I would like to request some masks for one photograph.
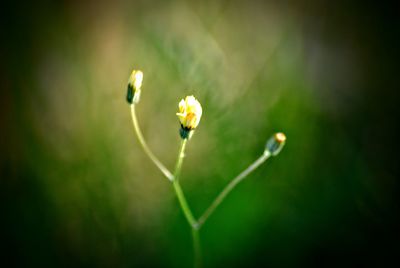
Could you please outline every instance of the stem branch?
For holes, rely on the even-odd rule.
[[[138,140],[142,147],[145,152],[152,161],[160,170],[168,180],[173,181],[173,176],[169,170],[164,166],[152,152],[147,145],[140,129],[136,115],[135,109],[135,105],[131,103],[131,113],[133,124]]]
[[[215,199],[213,202],[207,209],[199,219],[198,222],[198,226],[196,227],[200,228],[206,221],[215,210],[221,203],[225,198],[236,186],[238,184],[247,177],[250,173],[256,169],[271,156],[270,152],[269,151],[265,151],[263,155],[261,156],[256,160],[247,168],[232,180]]]

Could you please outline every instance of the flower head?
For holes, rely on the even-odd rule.
[[[194,130],[198,125],[200,121],[202,114],[202,109],[201,105],[196,99],[194,96],[187,96],[186,98],[181,100],[179,103],[179,111],[177,115],[180,121],[182,128],[186,130]]]
[[[286,138],[285,134],[280,132],[276,133],[268,140],[268,141],[265,148],[265,152],[267,152],[271,154],[272,156],[276,156],[281,151],[285,144]]]
[[[139,70],[133,70],[129,78],[128,82],[127,97],[127,101],[132,104],[133,103],[137,103],[139,102],[141,89],[143,78],[143,72]]]

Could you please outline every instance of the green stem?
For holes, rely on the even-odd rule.
[[[200,228],[206,221],[215,210],[221,203],[225,198],[236,186],[238,184],[247,177],[250,173],[256,169],[272,155],[269,151],[265,151],[263,155],[261,156],[256,160],[247,168],[231,181],[216,198],[213,202],[198,220],[198,226],[196,227]]]
[[[176,165],[172,183],[180,205],[185,217],[191,228],[192,232],[193,243],[194,251],[194,267],[198,268],[201,267],[201,248],[199,235],[198,224],[192,213],[179,183],[179,177],[183,161],[185,154],[185,150],[187,139],[183,139],[180,148],[178,158]]]
[[[173,186],[179,202],[182,210],[189,224],[192,228],[197,228],[197,222],[193,216],[179,183],[179,177],[185,153],[184,153],[187,141],[187,139],[183,139],[180,148],[178,158],[176,165],[175,170],[173,177]]]
[[[173,180],[173,176],[169,170],[162,164],[152,152],[147,145],[140,129],[136,115],[135,109],[135,105],[131,103],[131,113],[133,124],[138,140],[142,147],[145,152],[152,161],[160,170],[168,180],[172,181]]]
[[[199,233],[199,229],[192,228],[193,247],[194,249],[194,266],[195,268],[199,268],[202,267],[202,257],[200,240]]]
[[[182,210],[184,214],[186,219],[191,227],[193,228],[197,228],[197,223],[189,207],[187,202],[180,185],[178,181],[174,179],[173,182],[174,189],[176,194]]]
[[[174,176],[173,174],[174,181],[178,181],[179,179],[181,169],[184,157],[185,157],[185,150],[187,142],[187,139],[182,139],[178,156],[177,162],[175,167]]]

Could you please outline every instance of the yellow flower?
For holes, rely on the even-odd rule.
[[[143,72],[139,70],[133,70],[129,78],[128,82],[127,101],[132,104],[133,103],[137,103],[139,102],[141,89],[143,78]]]
[[[183,129],[188,130],[194,130],[198,125],[200,121],[202,114],[202,109],[201,105],[196,99],[194,96],[187,96],[186,98],[181,100],[179,103],[179,111],[177,114]]]

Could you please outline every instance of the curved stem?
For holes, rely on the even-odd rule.
[[[138,139],[143,149],[148,156],[153,162],[160,170],[168,180],[173,181],[173,176],[169,170],[164,166],[152,152],[147,145],[140,129],[136,115],[135,109],[135,105],[131,103],[131,114],[134,128]]]
[[[215,199],[213,202],[207,209],[199,219],[198,222],[198,228],[200,228],[206,221],[215,210],[221,203],[225,198],[236,186],[238,184],[244,179],[253,171],[256,169],[271,156],[270,152],[269,151],[265,151],[263,155],[261,156],[256,160],[247,168],[232,180]]]

